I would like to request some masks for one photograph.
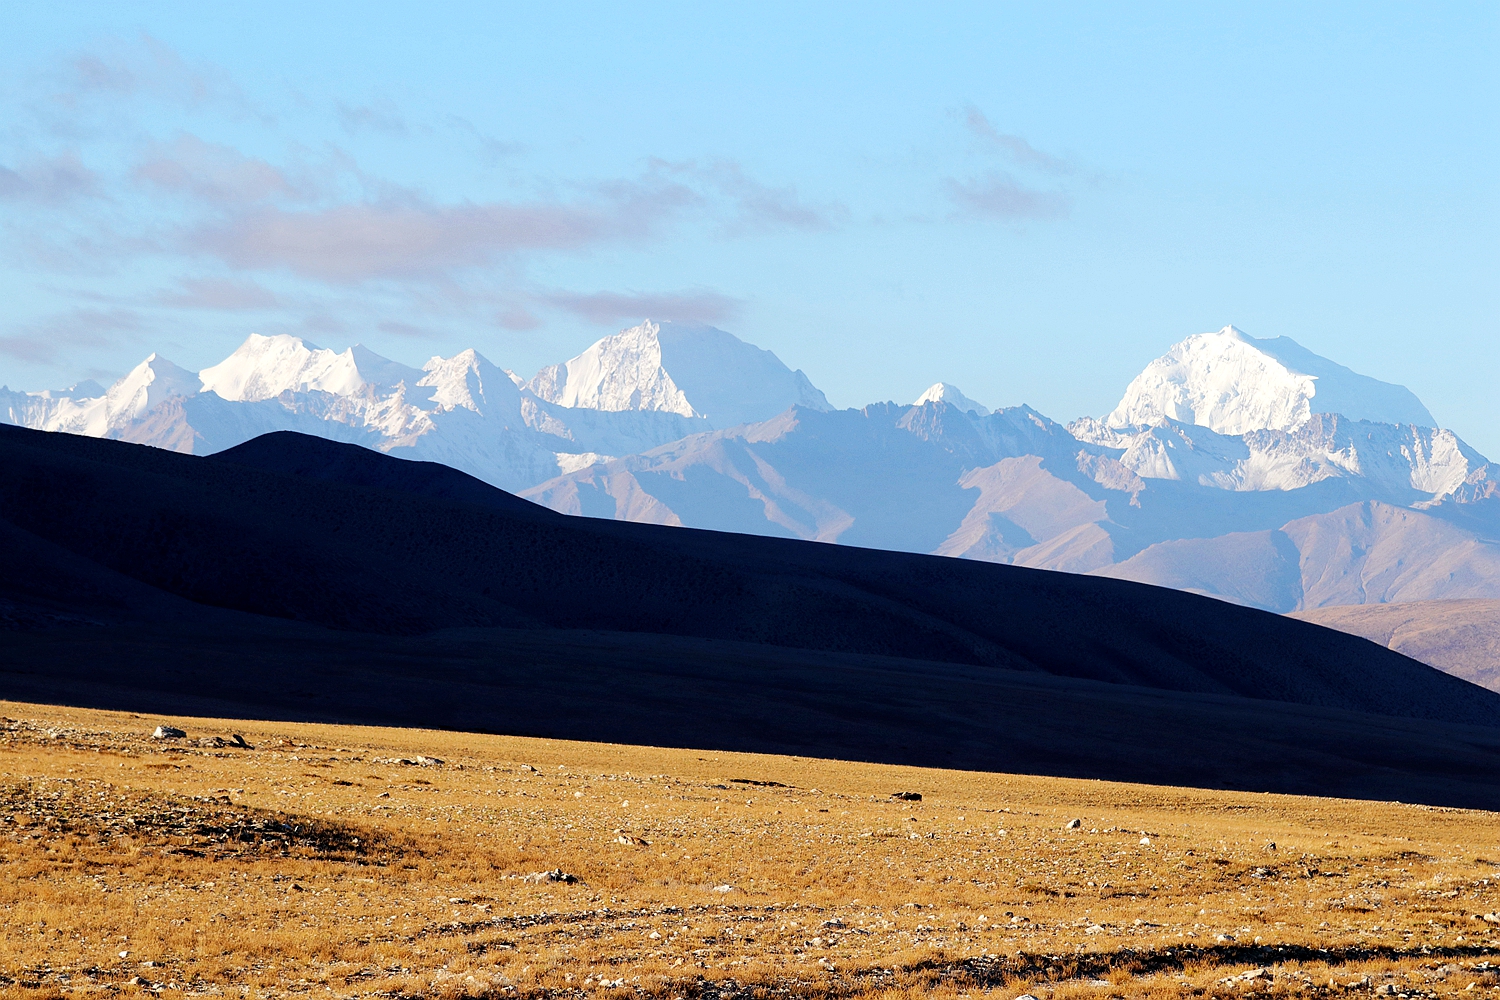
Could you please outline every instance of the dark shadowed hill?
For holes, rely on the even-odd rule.
[[[204,460],[121,443],[5,428],[0,436],[0,515],[13,527],[130,581],[193,603],[345,630],[410,635],[457,627],[534,627],[656,633],[1007,668],[1172,690],[1227,694],[1458,722],[1500,725],[1500,697],[1372,644],[1289,619],[1183,593],[1133,583],[951,559],[742,535],[558,516],[440,466],[394,459],[351,445],[284,432]],[[70,610],[107,615],[108,587],[102,589]],[[27,588],[29,573],[7,584]]]
[[[271,435],[208,459],[132,445],[0,426],[0,540],[9,570],[0,577],[0,622],[7,622],[0,696],[149,707],[193,703],[219,712],[482,728],[582,738],[759,749],[1105,777],[1489,802],[1499,731],[1500,696],[1357,638],[1251,609],[1140,584],[938,557],[555,515],[448,469],[294,434]],[[1344,763],[1319,767],[1319,753]]]

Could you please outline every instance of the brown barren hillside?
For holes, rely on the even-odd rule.
[[[1476,995],[1500,984],[1500,826],[1494,813],[1376,803],[443,732],[153,717],[5,702],[0,737],[0,984],[10,995],[630,997],[1017,997]],[[150,739],[161,722],[180,724],[187,739]]]
[[[1490,690],[1500,691],[1500,600],[1468,599],[1327,607],[1292,613],[1291,617],[1360,636]]]

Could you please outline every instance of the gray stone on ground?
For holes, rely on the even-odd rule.
[[[152,739],[170,739],[185,738],[187,735],[184,730],[168,725],[159,725],[152,734]]]

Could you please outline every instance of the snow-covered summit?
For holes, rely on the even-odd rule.
[[[65,390],[30,393],[6,393],[8,405],[0,420],[45,430],[101,437],[117,432],[168,399],[193,395],[198,391],[199,381],[196,375],[153,353],[107,389],[90,380]]]
[[[340,353],[311,344],[298,337],[283,334],[271,336],[253,334],[224,361],[204,369],[199,373],[204,391],[211,391],[226,400],[250,402],[274,398],[287,391],[321,390],[338,395],[351,395],[368,386],[390,388],[403,382],[410,386],[423,377],[421,372],[389,360],[359,345]]]
[[[1165,418],[1206,427],[1218,433],[1236,435],[1256,430],[1291,430],[1304,424],[1314,413],[1337,413],[1355,420],[1434,427],[1436,421],[1409,389],[1361,375],[1303,348],[1288,338],[1256,339],[1229,325],[1216,332],[1191,336],[1148,365],[1128,386],[1123,398],[1102,423],[1112,428],[1151,426]]]
[[[824,412],[832,407],[801,371],[788,369],[772,352],[760,349],[714,327],[647,322],[604,338],[571,360],[542,369],[525,387],[540,399],[568,407],[613,411],[644,410],[707,418],[714,427],[724,428],[767,419],[795,404]]]
[[[938,382],[928,389],[911,404],[919,407],[929,402],[944,402],[954,406],[962,411],[971,411],[985,417],[991,412],[988,408],[966,396],[954,385],[944,382]]]

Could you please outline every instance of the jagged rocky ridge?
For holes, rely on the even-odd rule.
[[[59,393],[0,392],[0,417],[23,426],[115,438],[198,454],[219,452],[270,430],[293,430],[365,445],[396,456],[442,462],[565,513],[803,538],[1113,576],[1176,587],[1279,611],[1339,604],[1500,595],[1500,489],[1489,461],[1436,422],[1410,391],[1350,371],[1285,339],[1256,340],[1232,328],[1188,338],[1145,369],[1109,416],[1061,425],[1024,406],[990,411],[947,383],[937,383],[909,407],[888,403],[835,412],[803,373],[720,330],[647,322],[600,341],[578,356],[523,380],[470,350],[412,369],[357,346],[339,354],[290,337],[252,337],[225,361],[194,375],[154,355],[106,391],[87,383]]]

